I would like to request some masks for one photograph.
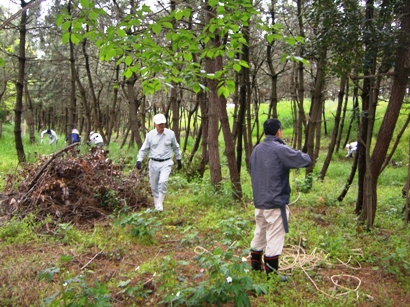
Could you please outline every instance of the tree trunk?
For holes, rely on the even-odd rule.
[[[214,79],[207,79],[209,92],[208,96],[209,100],[209,108],[208,112],[209,118],[208,145],[211,182],[213,187],[217,188],[222,180],[221,167],[220,163],[218,139],[219,135],[218,122],[219,124],[219,101],[217,91],[218,80]],[[216,60],[209,57],[205,59],[206,65],[206,73],[209,75],[214,75],[216,71]],[[209,40],[208,45],[212,48],[217,49],[221,44],[218,33],[214,33],[214,37]],[[211,19],[216,15],[216,9],[207,4],[207,24],[210,24]]]
[[[395,152],[400,142],[401,138],[406,130],[410,122],[410,112],[407,117],[406,121],[401,129],[399,133],[395,139],[395,142],[391,151],[387,157],[386,158],[383,164],[380,172],[382,172],[391,160],[391,159]]]
[[[74,45],[71,40],[71,34],[72,26],[71,24],[69,29],[70,33],[69,47],[70,55],[70,70],[71,74],[70,83],[71,87],[69,108],[68,109],[68,120],[66,128],[66,135],[70,137],[68,137],[68,144],[71,144],[72,140],[71,139],[71,130],[77,126],[77,112],[76,95],[76,91],[75,84],[77,76],[75,65]],[[68,12],[70,16],[72,13],[72,1],[70,0],[68,3]]]
[[[320,173],[319,177],[322,181],[323,180],[326,174],[328,168],[330,164],[332,156],[334,152],[335,147],[337,138],[341,112],[344,98],[344,90],[346,83],[347,78],[346,75],[343,75],[340,81],[340,88],[338,96],[338,104],[334,122],[334,128],[332,133],[332,137],[328,148],[328,152],[321,170]]]
[[[87,51],[87,39],[84,39],[82,46],[85,59],[85,67],[89,84],[89,89],[92,99],[92,106],[94,121],[94,123],[90,123],[95,125],[95,130],[97,130],[101,135],[105,144],[108,144],[107,139],[104,130],[102,126],[102,122],[100,116],[99,103],[96,95],[95,90],[94,84],[91,72],[90,65],[89,57]],[[86,131],[86,135],[88,139],[89,135],[89,134],[92,129],[92,125],[88,125]],[[87,29],[88,31],[88,26]]]
[[[233,199],[238,200],[242,198],[242,189],[240,179],[239,171],[236,165],[235,160],[235,156],[234,139],[230,129],[228,116],[226,109],[226,100],[224,96],[220,96],[220,118],[224,139],[225,149],[225,153],[227,158],[230,177],[232,187]],[[222,58],[218,56],[217,60],[222,66]]]
[[[26,107],[26,119],[29,130],[30,142],[32,144],[36,143],[35,142],[35,135],[34,118],[34,114],[32,101],[29,93],[27,80],[25,83],[24,88]]]
[[[366,203],[363,208],[362,220],[367,219],[367,227],[372,227],[374,222],[377,205],[377,183],[383,163],[385,160],[387,153],[401,109],[406,91],[410,68],[410,40],[408,36],[410,32],[410,0],[406,0],[405,5],[404,14],[401,15],[402,17],[398,42],[399,47],[396,52],[394,72],[391,94],[387,108],[383,118],[371,158],[370,168],[371,176],[371,188],[368,187],[372,194],[372,199],[365,198],[365,202],[370,201],[372,203]]]
[[[201,90],[198,94],[198,98],[201,112],[202,116],[201,122],[202,130],[202,145],[201,147],[202,151],[201,155],[202,157],[199,169],[199,173],[201,177],[203,177],[206,169],[206,165],[207,165],[209,161],[208,140],[208,131],[209,127],[208,112],[209,107],[207,101],[205,97],[205,92]]]
[[[299,112],[297,126],[297,134],[296,132],[297,140],[297,149],[300,150],[302,149],[302,144],[304,136],[303,131],[303,126],[306,125],[306,117],[304,109],[304,95],[305,91],[304,84],[304,65],[301,61],[298,65],[298,80],[297,84],[298,88],[298,110]],[[302,9],[303,4],[303,0],[297,0],[297,12],[298,20],[299,36],[305,38],[304,27]],[[299,54],[303,59],[305,51],[302,43]]]
[[[134,85],[136,81],[136,77],[134,73],[130,78],[126,80],[129,107],[129,111],[131,130],[133,134],[134,139],[139,149],[141,147],[143,143],[139,132],[139,125],[137,115],[139,106],[137,98],[135,96]]]
[[[321,120],[323,99],[322,96],[325,80],[324,81],[325,75],[324,71],[326,63],[326,57],[327,51],[322,49],[319,53],[319,59],[317,65],[317,69],[315,81],[315,87],[313,97],[308,128],[307,141],[307,152],[312,159],[312,164],[306,168],[306,174],[310,174],[315,166],[315,162],[318,156],[320,147]]]
[[[23,109],[23,93],[24,87],[25,67],[26,57],[25,53],[26,37],[26,33],[27,13],[25,9],[22,12],[19,28],[20,35],[19,38],[20,39],[19,46],[19,55],[18,60],[19,64],[18,69],[18,79],[16,85],[16,103],[14,111],[15,111],[15,118],[14,131],[17,154],[19,163],[26,162],[26,157],[22,140],[21,128],[21,124]],[[21,0],[22,8],[23,8],[28,4]]]

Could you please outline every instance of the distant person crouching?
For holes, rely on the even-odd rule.
[[[54,144],[56,144],[58,140],[58,138],[54,130],[53,130],[49,128],[41,132],[41,143],[43,143],[43,139],[45,134],[47,134],[49,137],[49,145]]]
[[[346,158],[353,157],[353,154],[355,154],[357,150],[358,142],[356,141],[357,142],[353,142],[346,145],[346,148],[348,152],[346,156]]]
[[[73,128],[71,132],[71,140],[72,144],[76,143],[80,143],[81,141],[81,136],[79,135],[79,131],[75,128]],[[68,142],[69,138],[69,136],[66,137],[66,142]]]
[[[89,140],[89,144],[101,147],[105,146],[104,145],[102,136],[98,133],[96,133],[93,131],[90,132]]]

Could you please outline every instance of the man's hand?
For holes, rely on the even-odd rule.
[[[141,170],[142,169],[142,165],[141,161],[137,161],[136,166],[138,170]]]
[[[179,171],[182,167],[182,163],[181,160],[177,160],[178,167],[177,168]]]

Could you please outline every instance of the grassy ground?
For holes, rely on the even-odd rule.
[[[285,284],[274,278],[267,281],[265,273],[249,271],[249,247],[254,228],[250,181],[247,171],[242,171],[244,198],[242,203],[233,203],[230,187],[226,179],[218,192],[209,185],[209,178],[187,181],[186,170],[172,172],[169,183],[169,190],[162,213],[149,212],[117,212],[102,222],[87,225],[55,224],[50,220],[37,222],[34,215],[5,222],[0,228],[0,306],[43,306],[47,300],[53,306],[68,306],[71,302],[79,306],[176,306],[180,304],[194,306],[210,306],[219,303],[223,306],[285,306],[410,306],[409,286],[410,256],[408,252],[410,232],[409,227],[403,229],[403,222],[401,190],[407,174],[406,165],[386,168],[380,179],[378,189],[378,204],[375,226],[371,231],[366,231],[358,224],[354,210],[357,189],[354,183],[342,203],[336,201],[350,171],[352,160],[345,159],[343,151],[335,156],[324,181],[314,180],[312,188],[307,193],[303,170],[291,173],[292,197],[290,231],[286,239],[286,247],[281,259],[281,273],[291,277]],[[6,126],[1,143],[1,179],[7,173],[17,169],[13,156],[15,151],[12,138],[7,136],[12,131]],[[109,146],[111,158],[128,160],[131,167],[135,160],[136,149],[118,151],[118,144],[114,143]],[[56,148],[25,144],[29,160],[35,159],[35,152],[54,151],[64,146],[61,142]],[[318,162],[317,173],[324,158],[324,152]],[[228,180],[228,174],[224,170],[224,177]]]

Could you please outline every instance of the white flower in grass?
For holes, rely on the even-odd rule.
[[[180,295],[180,290],[176,295],[176,297],[179,297]]]
[[[63,287],[66,287],[67,285],[67,283],[65,281],[63,284]]]
[[[227,282],[230,283],[232,282],[232,276],[231,278],[230,276],[226,278]]]
[[[248,269],[244,269],[245,273],[249,273],[249,270]]]
[[[242,257],[242,262],[247,262],[247,258],[246,257]]]

